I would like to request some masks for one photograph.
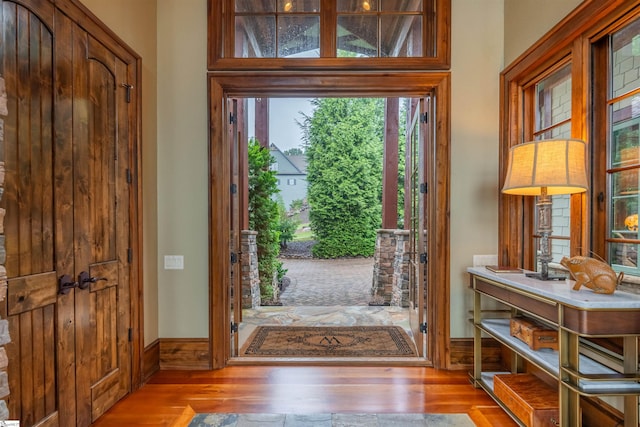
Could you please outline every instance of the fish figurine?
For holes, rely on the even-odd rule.
[[[617,277],[615,271],[607,263],[593,258],[581,256],[575,256],[571,258],[564,257],[559,263],[568,269],[572,277],[576,282],[572,289],[578,291],[582,285],[592,290],[594,293],[607,294],[612,294],[623,279],[624,273],[621,271]]]

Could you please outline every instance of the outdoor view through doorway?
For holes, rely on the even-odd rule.
[[[241,267],[241,277],[231,278],[234,285],[231,311],[238,327],[234,356],[243,356],[239,350],[259,325],[310,326],[398,325],[414,338],[419,331],[410,324],[412,309],[424,308],[426,299],[424,203],[420,186],[424,181],[423,141],[430,137],[426,123],[429,100],[422,98],[235,98],[230,103],[233,145],[232,171],[237,182],[236,203],[232,203],[232,234],[237,234]],[[424,322],[424,309],[421,313],[417,325]],[[418,346],[424,346],[424,339],[418,339]]]

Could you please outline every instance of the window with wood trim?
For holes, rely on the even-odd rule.
[[[595,163],[594,172],[597,205],[594,211],[594,220],[601,225],[594,232],[594,242],[598,242],[599,250],[616,271],[624,271],[626,276],[640,276],[640,269],[638,265],[638,251],[640,244],[638,233],[638,215],[640,211],[640,27],[640,16],[614,28],[594,43],[595,72],[594,77],[599,83],[594,85],[594,117],[603,118],[594,122],[594,135],[602,135],[594,141],[597,152],[603,157],[600,162]]]
[[[506,126],[501,131],[501,164],[505,168],[509,147],[531,139],[568,137],[586,140],[589,151],[587,168],[591,188],[585,193],[569,197],[563,202],[567,211],[554,210],[553,249],[553,262],[562,256],[584,255],[605,260],[617,270],[625,272],[625,280],[640,282],[640,270],[637,266],[637,252],[640,246],[636,220],[639,209],[640,154],[640,3],[624,1],[606,2],[585,1],[540,40],[503,71],[502,123]],[[500,263],[534,269],[536,264],[536,227],[534,202],[526,199],[500,195],[499,232]],[[563,86],[568,84],[566,110],[561,107]],[[506,171],[501,169],[502,178]]]
[[[209,69],[250,68],[276,69],[281,68],[330,68],[350,66],[357,68],[371,67],[405,69],[448,69],[450,61],[450,0],[338,0],[329,2],[318,0],[209,0]]]

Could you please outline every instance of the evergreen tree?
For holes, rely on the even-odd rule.
[[[311,208],[310,215],[311,226],[318,241],[313,248],[314,256],[325,258],[345,256],[371,256],[374,252],[377,229],[381,227],[382,165],[384,113],[384,100],[369,98],[348,99],[344,98],[324,98],[311,101],[316,108],[311,116],[306,116],[302,124],[306,140],[308,192],[308,201]]]

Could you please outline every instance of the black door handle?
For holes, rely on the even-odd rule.
[[[109,280],[105,277],[91,277],[89,272],[83,271],[79,274],[78,279],[78,287],[83,290],[88,288],[90,283],[96,283],[97,281],[104,280],[104,281]]]
[[[71,276],[67,275],[61,275],[58,281],[59,287],[58,294],[64,295],[69,293],[71,289],[76,288],[74,287],[78,286],[78,282],[76,282],[72,281]]]

